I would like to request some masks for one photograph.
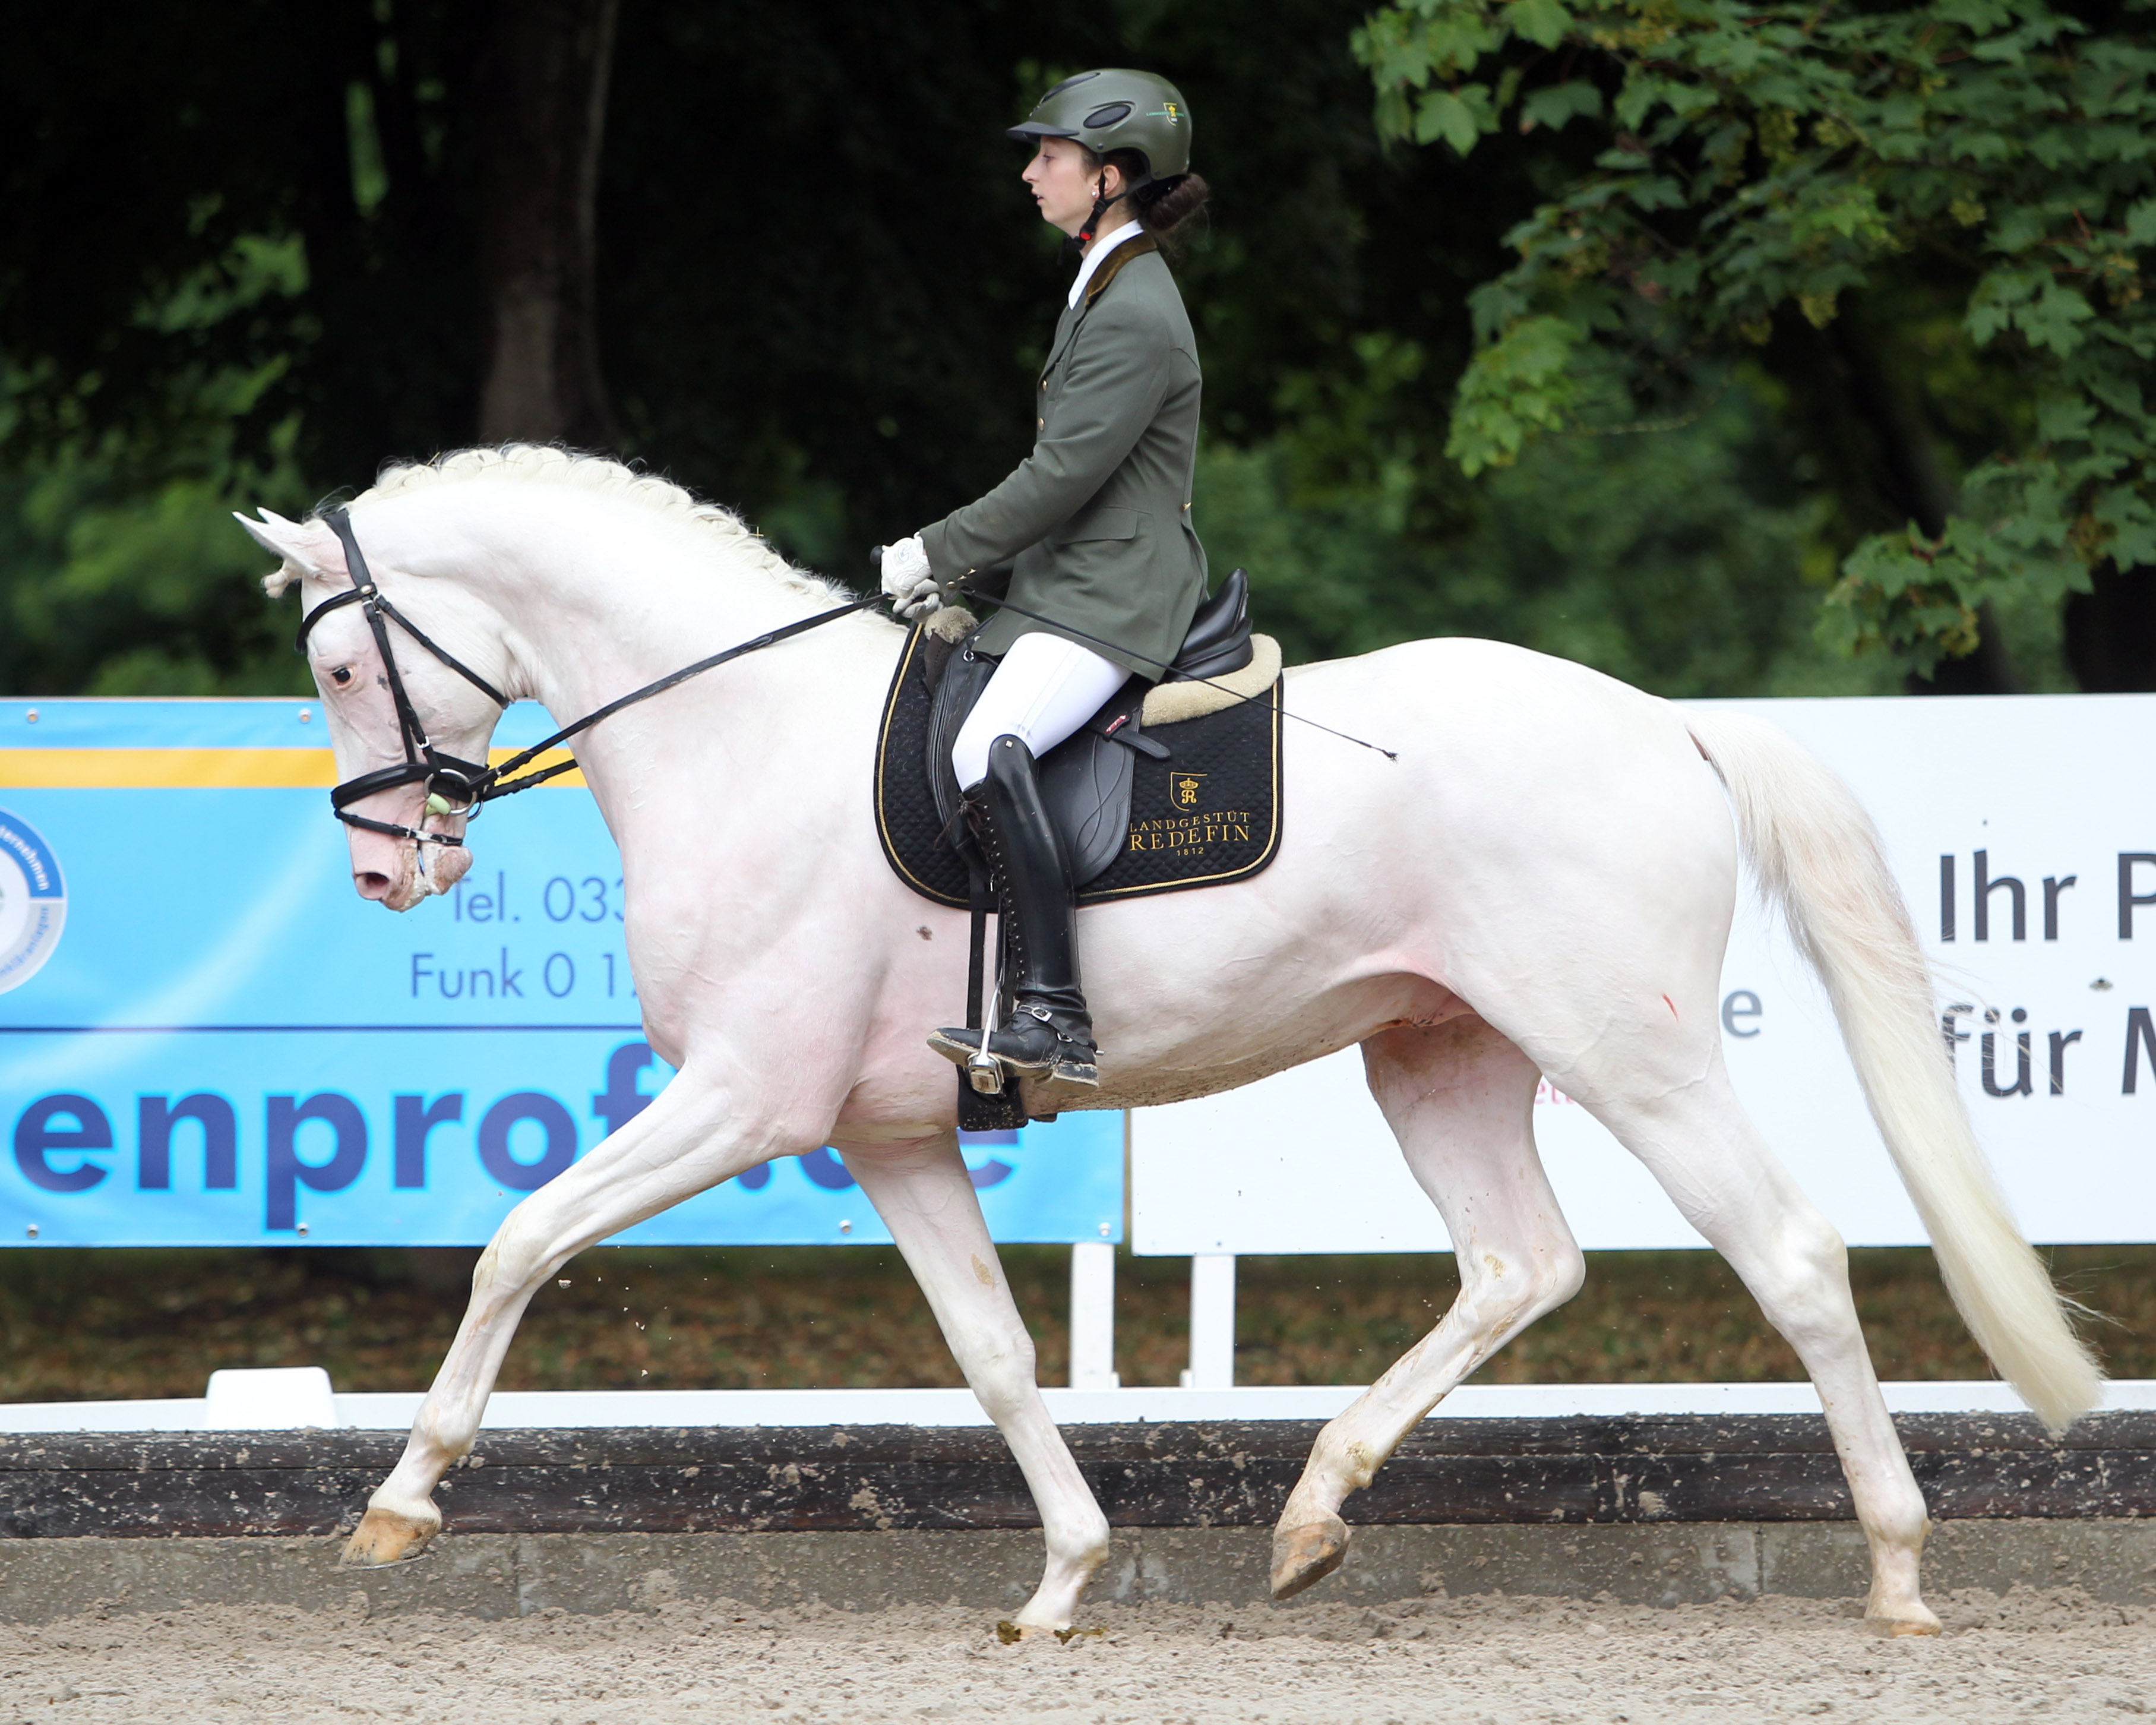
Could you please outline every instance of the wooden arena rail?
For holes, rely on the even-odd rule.
[[[1000,1437],[979,1428],[859,1427],[490,1431],[439,1490],[451,1532],[758,1532],[1037,1527],[1037,1511]],[[1425,1420],[1351,1507],[1359,1525],[1843,1521],[1851,1515],[1845,1484],[1819,1415]],[[404,1441],[394,1433],[283,1432],[211,1434],[49,1434],[0,1438],[0,1538],[324,1535],[351,1526]],[[2029,1415],[1907,1414],[1896,1421],[1934,1518],[2135,1518],[2156,1514],[2156,1412],[2094,1414],[2056,1443]],[[1277,1516],[1320,1425],[1314,1420],[1069,1426],[1078,1461],[1113,1524],[1136,1527],[1266,1526]]]

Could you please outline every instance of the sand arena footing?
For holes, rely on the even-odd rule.
[[[0,1621],[41,1622],[89,1611],[158,1612],[211,1604],[256,1604],[377,1615],[424,1612],[500,1620],[551,1611],[590,1614],[723,1600],[766,1609],[811,1604],[864,1611],[943,1603],[995,1613],[1022,1604],[1037,1580],[1042,1548],[1036,1532],[1009,1530],[867,1532],[446,1534],[424,1559],[383,1571],[341,1568],[331,1537],[0,1541]],[[1867,1579],[1863,1538],[1853,1523],[1691,1523],[1667,1526],[1386,1526],[1359,1529],[1343,1571],[1279,1611],[1317,1604],[1502,1593],[1660,1606],[1768,1596],[1861,1600]],[[2156,1604],[2156,1521],[1949,1522],[1936,1527],[1925,1557],[1928,1591],[2071,1587],[2099,1601]],[[1260,1527],[1121,1529],[1091,1599],[1249,1605],[1264,1603],[1269,1534]]]

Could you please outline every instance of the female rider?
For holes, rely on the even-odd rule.
[[[1102,69],[1057,84],[1010,136],[1036,146],[1023,175],[1045,219],[1072,238],[1081,261],[1039,382],[1036,444],[1030,456],[989,494],[886,550],[881,584],[908,617],[932,610],[969,577],[1010,565],[1008,598],[1034,616],[999,609],[974,637],[976,654],[1002,658],[955,742],[952,760],[969,819],[1000,884],[1002,941],[1009,957],[1012,1009],[985,1045],[1007,1071],[1031,1080],[1034,1112],[1054,1112],[1056,1086],[1098,1086],[1097,1055],[1078,966],[1070,866],[1040,797],[1035,762],[1077,729],[1133,675],[1155,680],[1174,657],[1207,585],[1207,560],[1189,517],[1201,377],[1191,326],[1158,244],[1197,213],[1209,194],[1204,180],[1188,171],[1191,118],[1175,86],[1148,72]],[[982,1032],[945,1028],[929,1037],[930,1046],[961,1065],[982,1050]]]

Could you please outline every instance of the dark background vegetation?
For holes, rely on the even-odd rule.
[[[229,507],[260,502],[295,513],[390,459],[516,436],[612,449],[738,507],[796,559],[859,581],[865,551],[969,501],[1024,454],[1034,366],[1068,268],[1016,180],[1022,156],[1000,136],[1055,77],[1097,63],[1156,66],[1189,96],[1214,209],[1178,269],[1205,355],[1207,423],[1196,512],[1217,567],[1250,567],[1260,623],[1301,660],[1447,631],[1493,635],[1578,659],[1671,696],[2143,687],[2156,683],[2156,634],[2069,629],[2061,607],[2000,610],[1982,653],[1914,685],[1886,658],[1839,658],[1815,639],[1820,600],[1858,536],[1922,511],[1895,474],[1957,475],[2028,418],[2010,375],[1979,363],[1922,268],[1851,297],[1831,355],[1794,337],[1714,369],[1652,423],[1543,439],[1517,465],[1469,481],[1442,456],[1453,386],[1471,347],[1467,295],[1508,265],[1504,235],[1592,161],[1577,130],[1503,131],[1471,152],[1379,146],[1368,77],[1348,50],[1361,0],[116,0],[14,16],[0,64],[0,691],[42,695],[300,692],[302,674]],[[194,1394],[214,1365],[322,1363],[350,1389],[419,1384],[454,1324],[466,1258],[299,1251],[8,1255],[0,1271],[0,1396]],[[534,1307],[506,1385],[951,1382],[949,1362],[890,1253],[596,1253]],[[1795,1376],[1727,1274],[1702,1255],[1605,1255],[1587,1294],[1491,1368],[1529,1378]],[[1246,1261],[1241,1374],[1248,1382],[1365,1379],[1432,1322],[1450,1288],[1445,1260]],[[1979,1373],[1921,1252],[1858,1255],[1866,1317],[1888,1376]],[[1183,1346],[1181,1266],[1124,1260],[1124,1379],[1173,1382]],[[2148,1372],[2148,1253],[2118,1248],[2069,1256],[2093,1302],[2121,1312],[2114,1368]],[[1050,1382],[1062,1370],[1062,1255],[1022,1247],[1011,1258]]]
[[[299,8],[264,0],[121,1],[88,11],[30,13],[12,31],[0,84],[0,690],[36,694],[298,691],[299,670],[249,578],[260,558],[224,516],[235,501],[297,510],[327,490],[365,485],[382,460],[513,435],[613,449],[737,506],[798,559],[859,579],[867,547],[919,527],[993,484],[1025,449],[1029,384],[1067,266],[1015,177],[1022,154],[1000,135],[1055,74],[1100,62],[1158,65],[1185,88],[1214,206],[1180,269],[1207,364],[1207,433],[1197,513],[1218,565],[1251,567],[1262,622],[1304,658],[1442,631],[1493,634],[1581,659],[1671,696],[1892,691],[1902,677],[1885,659],[1840,660],[1814,642],[1817,608],[1847,547],[1901,506],[1881,492],[1882,439],[1916,467],[1952,473],[1985,452],[1999,387],[1919,288],[1892,284],[1851,312],[1851,360],[1830,368],[1796,345],[1710,373],[1653,429],[1548,439],[1516,467],[1471,485],[1442,454],[1453,384],[1470,352],[1469,293],[1510,262],[1502,236],[1592,161],[1583,129],[1499,134],[1471,153],[1379,145],[1369,78],[1348,50],[1361,0],[911,0],[905,6],[740,0],[331,0]],[[1999,619],[1996,686],[2073,687],[2058,615]]]

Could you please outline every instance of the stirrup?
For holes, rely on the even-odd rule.
[[[966,1060],[963,1069],[969,1087],[978,1095],[1002,1095],[1005,1089],[1004,1065],[989,1050],[990,1027],[985,1023],[981,1027],[979,1045]]]
[[[1029,1004],[1015,1008],[1009,1020],[998,1029],[971,1027],[940,1029],[926,1040],[930,1049],[963,1068],[969,1086],[979,1094],[1003,1094],[1014,1080],[1091,1089],[1098,1087],[1097,1052],[1091,1043],[1063,1034],[1048,1008]],[[1034,1022],[1047,1030],[1051,1039],[1044,1049],[1021,1051],[1007,1045],[999,1050],[993,1045],[995,1039],[1024,1033]]]

